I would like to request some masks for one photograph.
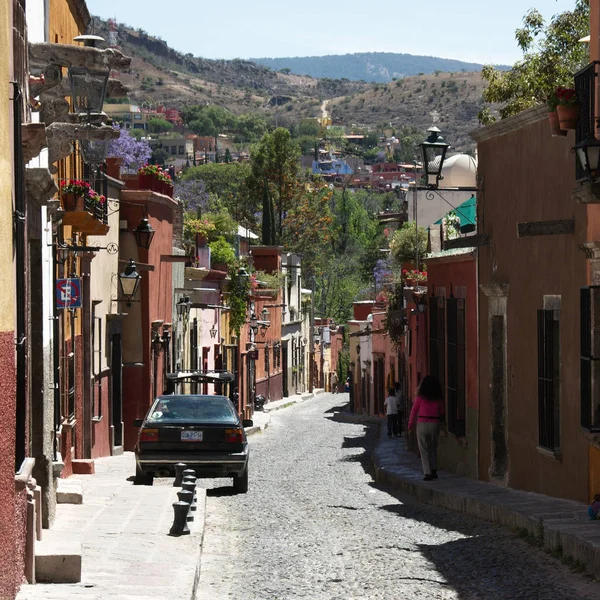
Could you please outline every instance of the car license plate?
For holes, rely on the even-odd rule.
[[[199,442],[203,441],[203,431],[195,431],[185,430],[181,432],[181,441],[195,441],[193,442],[199,441]]]

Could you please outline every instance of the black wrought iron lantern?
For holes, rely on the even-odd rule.
[[[591,179],[598,177],[600,173],[600,140],[597,139],[591,131],[586,138],[573,147],[574,152],[575,151],[580,162],[588,178]]]
[[[105,98],[110,71],[91,70],[86,67],[70,67],[68,72],[71,90],[72,104],[73,110],[77,113],[101,113]]]
[[[249,321],[251,333],[256,334],[258,331],[258,319],[255,313],[251,313],[250,319]]]
[[[123,271],[123,272],[118,275],[121,294],[126,302],[127,300],[127,306],[131,306],[133,300],[137,293],[141,280],[141,276],[137,271],[136,265],[133,259],[131,259]]]
[[[81,151],[84,162],[88,164],[103,164],[106,160],[110,140],[87,140],[85,139],[80,141],[81,147]]]
[[[191,302],[189,296],[181,296],[176,304],[176,308],[178,316],[181,319],[187,317],[191,308]]]
[[[449,146],[440,135],[440,131],[437,127],[433,126],[427,130],[429,134],[427,138],[421,145],[423,157],[424,169],[427,186],[433,188],[438,188],[439,180],[443,178],[442,171],[444,161]]]
[[[156,231],[154,230],[146,217],[143,217],[140,221],[137,227],[133,230],[138,248],[149,249]]]
[[[210,335],[211,338],[214,339],[216,338],[217,332],[218,332],[215,324],[213,324],[209,331]]]
[[[163,348],[163,340],[158,332],[156,332],[152,340],[152,348],[155,354],[159,354]]]

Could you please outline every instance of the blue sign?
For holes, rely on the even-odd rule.
[[[81,278],[67,278],[65,279],[57,279],[55,288],[56,292],[56,304],[58,309],[81,308]]]

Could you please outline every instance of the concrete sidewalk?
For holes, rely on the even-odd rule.
[[[55,549],[67,546],[80,548],[82,557],[82,571],[81,584],[49,584],[23,585],[16,600],[66,600],[75,599],[98,600],[109,598],[113,600],[180,600],[193,598],[199,574],[200,550],[205,518],[206,491],[198,487],[197,494],[198,508],[193,522],[189,523],[191,535],[171,538],[168,534],[173,521],[173,502],[177,501],[177,488],[172,487],[172,479],[156,479],[154,486],[134,486],[130,480],[135,472],[135,459],[133,453],[128,452],[120,456],[96,459],[94,475],[76,475],[66,480],[69,484],[78,483],[83,487],[83,503],[79,505],[58,504],[55,522],[50,530],[43,530],[42,542],[36,542],[36,551],[44,551],[44,547]]]
[[[590,521],[587,512],[587,504],[504,487],[497,484],[469,479],[439,470],[439,479],[429,482],[424,481],[420,459],[412,452],[405,449],[405,438],[387,438],[383,419],[375,419],[380,423],[378,444],[373,456],[376,480],[389,488],[409,493],[423,502],[457,511],[513,528],[569,562],[574,562],[595,577],[600,573],[600,520]],[[336,413],[339,420],[355,422],[361,418],[349,413]]]

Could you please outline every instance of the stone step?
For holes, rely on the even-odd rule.
[[[82,485],[76,482],[62,479],[58,479],[57,485],[56,500],[58,504],[83,504],[83,492]]]
[[[82,565],[82,548],[80,542],[49,538],[36,543],[35,548],[35,577],[37,583],[77,583],[81,581]]]

